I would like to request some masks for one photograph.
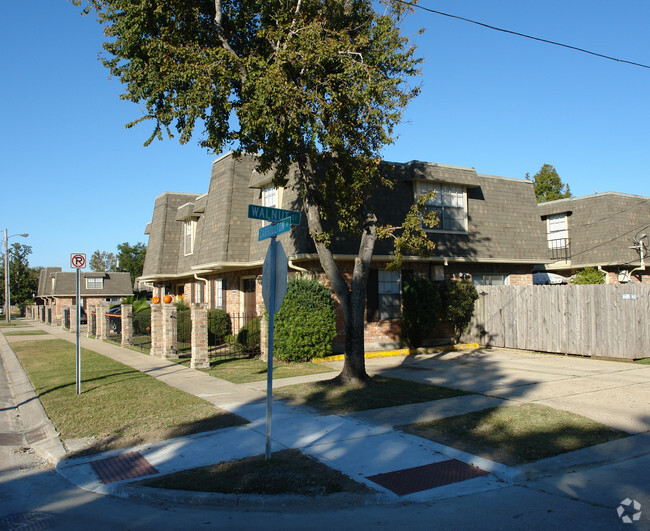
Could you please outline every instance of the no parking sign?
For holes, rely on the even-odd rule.
[[[72,268],[86,268],[86,253],[71,253],[70,264]]]

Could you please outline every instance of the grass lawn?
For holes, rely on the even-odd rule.
[[[576,414],[536,404],[524,404],[516,406],[502,406],[430,422],[413,424],[400,427],[403,431],[509,465],[519,465],[628,436],[628,433],[610,428],[594,421]]]
[[[649,364],[650,366],[650,358],[642,358],[644,359],[636,360],[636,363],[643,364]]]
[[[304,455],[299,450],[285,450],[271,454],[271,459],[266,461],[263,455],[211,466],[194,469],[140,482],[143,486],[180,490],[234,494],[295,494],[313,496],[320,496],[340,492],[348,492],[369,493],[374,491],[366,486],[323,464]]]
[[[296,404],[306,405],[327,413],[342,414],[371,409],[382,408],[435,400],[470,394],[464,391],[399,379],[380,376],[374,376],[368,384],[362,387],[351,385],[333,385],[328,381],[286,386],[274,390],[274,395],[287,399]]]
[[[22,322],[15,322],[7,323],[5,319],[4,321],[0,321],[0,328],[4,328],[23,327],[29,326],[28,325]]]
[[[41,330],[36,329],[36,330],[13,331],[9,331],[3,332],[5,336],[19,336],[40,335],[46,335],[49,333],[48,332]]]
[[[200,369],[212,376],[235,383],[245,383],[265,380],[267,376],[267,362],[256,358],[226,359],[210,358],[210,369]],[[325,365],[308,362],[304,363],[288,363],[274,360],[273,369],[273,379],[283,378],[328,372],[332,372],[335,370]],[[176,362],[189,367],[191,358],[179,358]]]
[[[53,340],[14,343],[12,347],[26,371],[48,415],[63,439],[96,438],[89,452],[126,447],[246,423],[240,417],[221,410],[206,401],[164,384],[150,376],[89,350],[81,349],[81,395],[76,395],[76,346],[66,340]]]

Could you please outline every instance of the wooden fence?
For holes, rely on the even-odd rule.
[[[476,342],[481,345],[539,351],[604,357],[632,359],[650,357],[650,286],[638,284],[613,285],[535,286],[478,286],[479,297],[470,327],[461,341]]]

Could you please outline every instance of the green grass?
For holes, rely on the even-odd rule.
[[[46,335],[49,333],[48,332],[41,330],[35,330],[13,331],[3,332],[5,336],[19,336],[40,335]]]
[[[643,364],[649,364],[650,366],[650,358],[644,358],[642,359],[636,360],[636,363]]]
[[[480,411],[429,422],[413,424],[400,427],[403,431],[509,465],[519,465],[628,436],[628,433],[611,428],[589,419],[573,413],[537,404],[523,404],[516,406],[501,406]]]
[[[76,346],[70,342],[56,339],[33,342],[16,342],[12,347],[26,371],[48,415],[63,439],[97,438],[90,452],[124,447],[243,424],[244,420],[237,416],[223,411],[204,400],[164,384],[150,376],[89,350],[81,349],[81,395],[76,395]]]
[[[22,322],[15,322],[7,323],[6,320],[4,321],[0,321],[0,328],[11,327],[11,328],[16,327],[24,327],[28,326],[28,325]]]
[[[371,493],[371,489],[313,459],[307,457],[297,450],[285,450],[271,454],[271,460],[266,461],[263,455],[230,462],[194,469],[140,482],[144,486],[179,490],[233,494],[293,494],[313,496],[320,496],[340,492],[348,492]]]
[[[227,359],[211,358],[209,369],[200,369],[212,376],[238,384],[265,380],[267,376],[267,362],[256,358]],[[277,379],[329,372],[335,371],[327,366],[310,362],[302,363],[288,363],[274,360],[273,369],[273,379]],[[191,358],[180,358],[175,362],[189,367]]]
[[[369,383],[361,387],[349,384],[341,385],[326,381],[280,387],[274,390],[274,395],[287,399],[292,403],[306,405],[327,413],[342,414],[371,409],[382,408],[436,400],[470,394],[460,390],[399,379],[380,376],[373,376]]]

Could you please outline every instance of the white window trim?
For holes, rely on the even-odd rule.
[[[97,290],[103,289],[104,285],[104,279],[100,277],[88,277],[84,280],[86,280],[86,289],[99,289]],[[89,284],[89,280],[93,281],[90,283],[95,284],[98,280],[100,285],[101,286],[90,286]]]
[[[431,186],[439,186],[442,188],[446,186],[452,186],[463,189],[463,204],[462,208],[464,213],[463,225],[463,229],[457,230],[444,229],[439,227],[424,227],[426,232],[434,232],[440,234],[468,234],[468,207],[467,188],[462,185],[451,183],[444,183],[425,181],[415,181],[414,192],[415,190],[415,199],[428,192]],[[444,208],[444,205],[430,205],[437,207]]]
[[[563,249],[568,246],[569,236],[569,230],[568,217],[565,213],[548,216],[546,220],[547,224],[547,240],[549,249]],[[563,226],[563,228],[552,230],[552,223],[555,221],[559,222],[561,220],[564,222],[557,225]],[[565,245],[556,245],[552,242],[557,242],[561,240],[565,240]]]
[[[195,238],[196,230],[196,220],[188,220],[183,222],[183,238],[184,252],[184,256],[192,255],[194,251]],[[189,237],[190,235],[190,248],[188,252],[188,248],[187,241],[188,231],[188,227],[190,231]]]

